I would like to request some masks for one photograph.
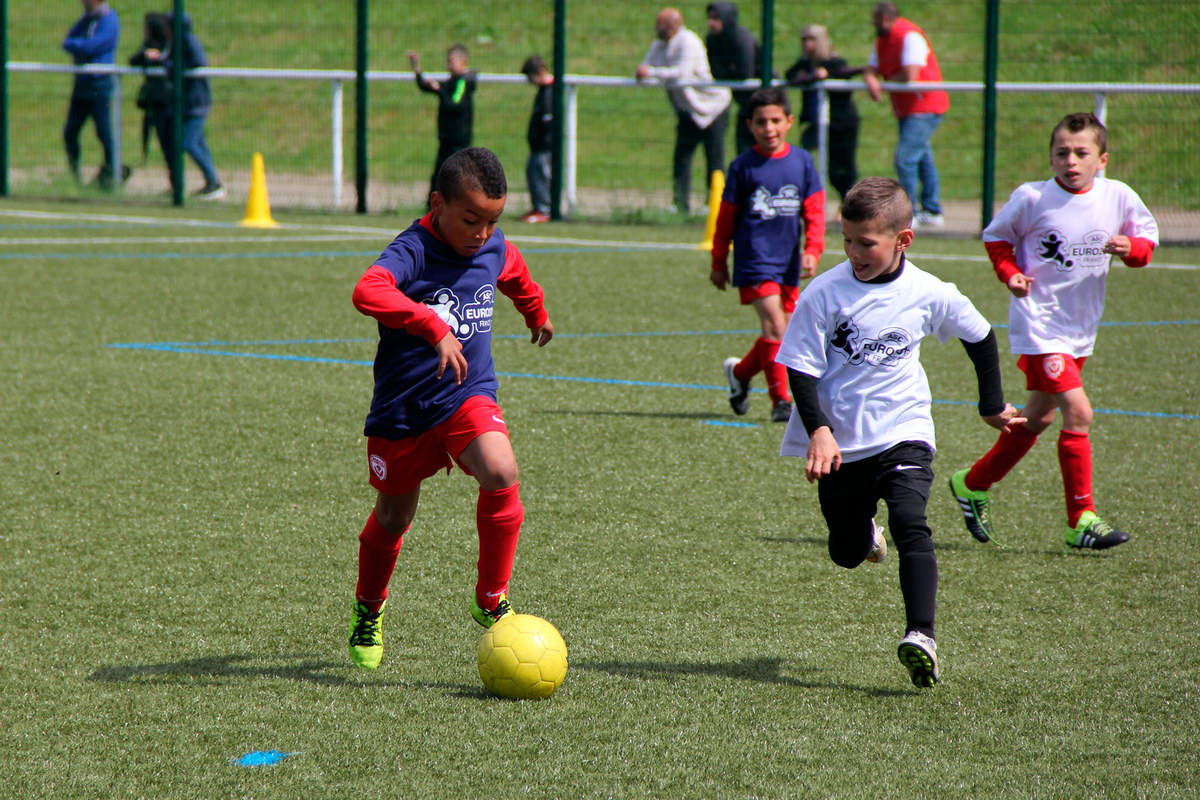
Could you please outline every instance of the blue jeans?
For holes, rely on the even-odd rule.
[[[532,205],[534,210],[549,215],[551,208],[551,151],[531,151],[526,164],[526,177]]]
[[[93,119],[97,135],[104,153],[104,160],[102,168],[110,177],[113,173],[112,159],[114,142],[110,108],[111,104],[111,90],[105,85],[98,87],[73,91],[69,105],[67,118],[63,130],[63,141],[70,169],[78,179],[81,150],[79,139],[80,133],[89,116]]]
[[[941,114],[922,113],[899,119],[899,140],[895,151],[894,162],[898,180],[910,197],[915,211],[922,209],[930,213],[941,213],[938,173],[933,157],[930,141],[942,118]],[[917,183],[919,178],[921,186],[918,205]]]
[[[220,184],[206,140],[204,132],[205,115],[185,115],[182,127],[182,150],[191,156],[204,175],[206,187]]]
[[[206,186],[212,186],[221,183],[214,168],[212,157],[207,145],[204,133],[205,115],[186,116],[183,118],[181,147],[184,152],[191,156],[203,174]],[[154,116],[154,127],[165,158],[169,161],[173,128],[171,115],[165,111]]]

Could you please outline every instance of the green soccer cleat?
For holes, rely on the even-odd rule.
[[[1127,542],[1130,537],[1128,533],[1115,529],[1092,511],[1084,511],[1074,528],[1066,527],[1066,544],[1071,548],[1103,550]]]
[[[952,474],[949,484],[952,494],[959,505],[964,517],[964,523],[969,533],[980,542],[987,542],[993,540],[993,535],[990,514],[990,498],[988,492],[971,490],[964,484],[968,470],[964,469]]]
[[[490,628],[502,618],[515,613],[507,599],[506,593],[502,593],[494,609],[488,610],[480,607],[477,602],[473,601],[471,613],[476,622],[485,628]]]
[[[351,659],[357,667],[374,670],[380,664],[384,650],[381,626],[381,621],[386,601],[382,604],[377,612],[372,612],[360,602],[356,601],[353,608],[353,616],[349,636],[349,651]]]
[[[910,677],[914,685],[920,688],[930,688],[939,681],[939,668],[934,639],[918,631],[909,631],[898,646],[898,658],[910,673]]]

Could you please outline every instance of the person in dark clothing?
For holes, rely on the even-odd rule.
[[[168,113],[171,100],[171,85],[169,76],[147,75],[137,95],[136,104],[143,111],[142,138],[143,164],[147,160],[150,134],[153,130],[157,134],[157,119]],[[150,12],[144,16],[144,38],[141,48],[129,59],[132,66],[145,68],[162,66],[161,53],[166,50],[169,40],[169,24],[167,14],[158,12]],[[157,54],[156,58],[147,57],[149,52]],[[164,157],[169,154],[164,149]]]
[[[540,55],[529,56],[522,66],[521,71],[531,83],[538,87],[529,122],[527,137],[530,153],[526,165],[526,178],[533,208],[520,219],[524,223],[539,223],[549,221],[551,208],[551,160],[553,145],[553,77]]]
[[[758,78],[761,65],[761,45],[751,31],[738,24],[738,10],[735,2],[714,2],[707,5],[707,23],[709,31],[704,39],[713,78],[717,80],[744,80]],[[753,93],[754,89],[732,91],[733,98],[737,105],[736,132],[735,143],[738,154],[754,146],[755,141],[749,127],[749,116],[746,111],[746,104]]]
[[[858,180],[856,152],[860,118],[850,92],[829,92],[828,164],[828,179],[842,198]],[[814,81],[826,79],[845,79],[861,73],[861,68],[855,69],[849,68],[845,60],[834,53],[827,29],[821,25],[810,25],[802,30],[802,56],[784,73],[789,85],[810,86]],[[808,123],[801,136],[801,146],[812,152],[818,148],[818,101],[816,88],[806,88],[802,96],[801,120]]]
[[[192,195],[198,199],[217,200],[225,197],[226,191],[217,174],[204,132],[205,120],[212,107],[211,88],[208,77],[184,77],[183,93],[182,150],[192,158],[203,174],[205,184]],[[204,48],[192,30],[192,19],[185,13],[182,19],[183,40],[181,46],[176,49],[173,39],[173,14],[165,14],[166,48],[145,47],[131,58],[131,64],[138,66],[162,66],[170,71],[176,52],[181,54],[182,66],[185,71],[209,66]],[[173,126],[173,110],[170,98],[170,77],[165,77],[167,93],[166,102],[154,116],[154,126],[163,154],[169,158],[172,146]]]
[[[420,68],[419,56],[414,50],[407,53],[419,90],[438,95],[437,127],[439,147],[430,184],[429,196],[435,190],[438,171],[449,156],[471,146],[473,122],[473,97],[477,83],[477,73],[468,69],[469,54],[465,45],[456,43],[447,49],[446,62],[449,78],[444,82],[425,77]],[[430,201],[427,195],[427,208]]]
[[[74,79],[67,117],[63,130],[63,138],[69,169],[76,180],[80,180],[80,133],[89,116],[94,122],[97,135],[104,153],[104,160],[96,179],[100,188],[111,188],[113,184],[114,132],[112,128],[111,105],[114,77],[108,74],[90,74],[76,73]],[[63,50],[70,54],[76,66],[91,64],[114,64],[120,31],[118,14],[104,0],[82,0],[83,14],[71,27],[62,43]]]

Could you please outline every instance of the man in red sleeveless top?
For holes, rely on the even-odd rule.
[[[899,126],[899,137],[894,158],[898,180],[907,192],[915,210],[914,227],[940,227],[944,225],[937,172],[930,141],[950,103],[946,91],[921,91],[890,91],[890,98]],[[878,101],[882,95],[880,81],[906,83],[911,82],[930,83],[943,81],[939,65],[926,35],[918,26],[900,16],[895,3],[881,1],[873,9],[873,22],[877,36],[864,76],[871,98]],[[919,180],[922,191],[916,193]]]

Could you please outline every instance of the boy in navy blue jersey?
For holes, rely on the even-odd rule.
[[[531,279],[521,253],[495,228],[506,202],[507,186],[502,166],[492,151],[474,146],[451,155],[439,171],[429,213],[396,237],[360,279],[352,295],[355,308],[378,321],[380,338],[374,365],[375,388],[366,426],[370,480],[379,496],[360,536],[358,579],[349,640],[350,657],[357,666],[374,670],[383,656],[381,618],[401,542],[415,515],[422,481],[455,462],[478,482],[477,523],[479,542],[478,578],[471,615],[485,628],[512,612],[506,595],[523,513],[518,491],[517,466],[497,397],[497,383],[490,347],[495,291],[508,295],[523,316],[533,342],[544,347],[554,334],[544,307],[541,287]]]
[[[794,121],[785,91],[777,87],[757,90],[746,104],[756,145],[731,162],[714,234],[710,280],[722,292],[729,283],[738,288],[741,304],[754,306],[763,331],[744,358],[726,358],[723,368],[730,387],[729,401],[734,412],[740,416],[748,411],[751,378],[761,371],[765,375],[774,421],[787,422],[791,412],[786,369],[774,361],[799,293],[799,280],[814,275],[824,246],[825,193],[810,153],[790,147],[785,138]],[[732,281],[726,263],[731,241],[735,248]],[[806,235],[802,254],[799,247],[801,225]]]

